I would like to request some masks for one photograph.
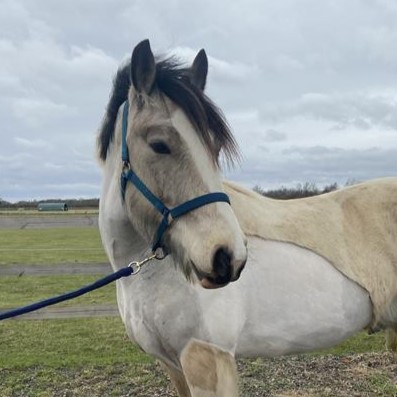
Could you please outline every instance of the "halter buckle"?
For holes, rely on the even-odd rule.
[[[164,207],[163,211],[162,209],[162,214],[165,219],[166,219],[167,225],[168,226],[170,226],[174,219],[172,215],[172,213],[170,209],[166,207]]]
[[[122,165],[122,173],[124,174],[131,170],[131,166],[129,161],[127,160],[123,160]]]

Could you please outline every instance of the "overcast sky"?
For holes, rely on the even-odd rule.
[[[226,173],[227,177],[241,182],[250,187],[258,184],[265,189],[308,181],[321,185],[334,182],[344,184],[348,179],[361,180],[397,174],[397,2],[393,0],[241,0],[237,1],[139,0],[0,0],[0,197],[7,200],[82,197],[99,197],[101,174],[95,159],[95,137],[109,94],[112,78],[119,64],[130,55],[133,48],[142,39],[149,38],[154,52],[177,54],[189,63],[200,48],[206,48],[210,64],[207,94],[223,109],[240,145],[243,156],[241,167]]]

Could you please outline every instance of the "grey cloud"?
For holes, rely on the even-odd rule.
[[[20,137],[15,137],[14,140],[16,144],[24,148],[34,149],[37,148],[44,148],[53,147],[49,143],[43,140],[37,139],[28,139]]]
[[[333,177],[338,181],[350,178],[358,180],[365,180],[378,177],[395,175],[396,171],[395,159],[397,158],[397,148],[389,149],[371,148],[364,150],[347,150],[339,148],[317,147],[311,148],[295,148],[289,151],[290,159],[288,163],[290,171],[294,170],[295,173],[300,172],[304,175],[329,180]]]
[[[79,164],[68,163],[64,157],[47,159],[34,155],[18,155],[11,158],[5,159],[0,158],[0,167],[2,171],[0,174],[1,198],[12,200],[17,200],[26,198],[37,199],[48,197],[70,197],[99,196],[100,184],[100,173],[94,162]],[[6,168],[3,164],[7,164]]]
[[[379,126],[385,128],[397,129],[397,99],[395,95],[391,95],[386,92],[382,94],[344,93],[333,94],[315,93],[308,93],[295,100],[262,107],[261,116],[264,120],[271,120],[277,122],[288,120],[292,118],[302,117],[311,119],[328,121],[333,123],[334,127],[339,129],[353,126],[362,129],[367,129],[375,126]]]
[[[287,139],[287,135],[284,133],[273,129],[269,129],[267,130],[266,130],[264,135],[263,140],[267,142],[281,142],[286,140]]]
[[[228,2],[205,0],[197,1],[113,0],[52,2],[47,0],[3,0],[0,18],[0,140],[0,196],[8,198],[51,194],[56,191],[74,195],[99,195],[99,171],[94,158],[95,134],[108,98],[112,77],[120,61],[130,56],[132,48],[140,39],[149,38],[154,50],[163,53],[176,51],[190,59],[200,48],[205,47],[210,60],[208,95],[228,114],[259,114],[262,116],[236,121],[236,134],[248,155],[241,171],[233,174],[236,178],[256,184],[267,176],[274,182],[289,180],[306,181],[311,175],[332,180],[347,172],[361,173],[357,164],[362,165],[361,179],[395,173],[395,163],[390,160],[396,147],[390,134],[397,128],[397,51],[397,8],[393,2],[384,0],[349,2],[341,0],[303,0],[298,3],[287,0],[268,2],[257,0]],[[310,150],[293,148],[285,152],[290,139],[300,143],[299,137],[291,122],[285,127],[278,124],[300,118],[324,122],[328,129],[343,130],[343,135],[333,131],[333,145],[342,149],[329,148],[331,153],[314,148]],[[379,140],[386,135],[391,147],[389,153],[367,148],[368,152],[343,152],[344,138],[350,136],[350,127],[376,133]],[[312,128],[308,133],[319,143],[324,132]]]
[[[299,182],[312,182],[326,184],[336,182],[342,185],[349,179],[364,181],[370,179],[396,175],[397,148],[388,149],[372,148],[364,150],[348,150],[340,148],[334,148],[318,146],[304,148],[300,147],[291,147],[279,153],[273,153],[269,156],[263,158],[260,164],[249,160],[245,163],[242,171],[236,171],[228,176],[244,182],[250,181],[250,186],[259,185],[264,187],[268,186],[293,185]]]

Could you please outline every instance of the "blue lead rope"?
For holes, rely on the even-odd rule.
[[[108,284],[121,278],[130,276],[136,272],[133,267],[128,266],[117,271],[91,284],[85,286],[77,290],[66,293],[61,295],[37,302],[33,304],[22,307],[4,312],[0,313],[0,321],[3,320],[21,315],[52,305],[75,298],[102,287]]]

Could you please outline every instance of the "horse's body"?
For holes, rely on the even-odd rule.
[[[120,311],[130,337],[147,352],[167,363],[180,368],[180,356],[192,338],[213,344],[237,356],[245,357],[270,356],[314,350],[331,346],[362,329],[370,323],[372,312],[368,293],[356,284],[345,277],[323,258],[308,250],[289,244],[252,237],[249,241],[249,260],[240,280],[220,290],[208,291],[195,284],[187,283],[185,278],[172,262],[171,258],[147,265],[138,277],[132,277],[119,282],[117,291]],[[139,256],[139,251],[129,251],[119,265],[124,267],[128,258]]]
[[[339,256],[327,256],[327,249],[341,251],[341,258],[348,258],[350,240],[342,246],[335,245],[340,239],[340,219],[359,221],[357,217],[343,217],[343,211],[354,208],[355,200],[343,208],[337,205],[346,193],[342,191],[313,200],[302,200],[288,204],[266,199],[227,182],[224,187],[230,198],[233,211],[248,239],[248,261],[240,279],[223,288],[208,291],[201,286],[214,287],[211,277],[199,285],[194,272],[189,273],[173,253],[161,261],[154,261],[146,265],[138,275],[117,282],[117,296],[120,313],[129,335],[143,350],[157,358],[163,363],[181,397],[238,397],[235,357],[263,357],[314,350],[331,346],[383,318],[384,313],[376,313],[368,290],[342,272],[350,267],[342,260],[337,264]],[[114,170],[120,170],[120,112],[115,120],[114,143],[108,143],[100,208],[100,229],[105,249],[115,270],[146,254],[148,247],[148,239],[131,216],[132,211],[121,196],[118,175]],[[382,260],[387,253],[393,269],[396,250],[396,198],[384,197],[381,190],[370,208],[382,208],[379,217],[386,220],[382,232],[387,248],[394,237],[394,243],[388,251],[370,257]],[[234,235],[230,230],[224,229],[236,252],[241,252],[237,228]],[[384,192],[397,191],[397,179],[379,184],[388,187]],[[386,309],[388,326],[397,324],[397,315],[393,318],[394,311]],[[320,216],[306,216],[328,211],[326,219],[334,220],[323,224]],[[346,194],[351,198],[363,191],[353,187]],[[394,307],[390,288],[384,301]],[[313,231],[318,230],[317,238],[322,241],[317,251]],[[211,241],[218,237],[212,230]],[[184,228],[184,234],[194,233]],[[186,273],[193,281],[186,281]],[[375,234],[380,232],[378,223]],[[173,233],[173,225],[167,234]],[[224,204],[213,204],[220,208]],[[220,216],[227,213],[222,209]],[[218,224],[212,223],[215,230]]]
[[[120,312],[129,336],[146,352],[156,357],[182,376],[181,356],[193,340],[211,344],[224,351],[230,352],[233,357],[263,357],[321,349],[334,345],[369,325],[373,316],[369,295],[365,290],[339,272],[325,259],[309,250],[287,243],[267,240],[257,237],[249,237],[249,259],[239,281],[217,290],[206,290],[196,284],[188,283],[169,256],[161,262],[153,262],[147,265],[137,277],[132,277],[118,282],[117,291]],[[107,250],[114,268],[122,267],[132,258],[138,258],[147,248],[147,243],[139,239],[139,234],[123,219],[109,221],[101,210],[101,228],[106,230],[105,234],[111,236]],[[206,371],[205,367],[196,371]]]

